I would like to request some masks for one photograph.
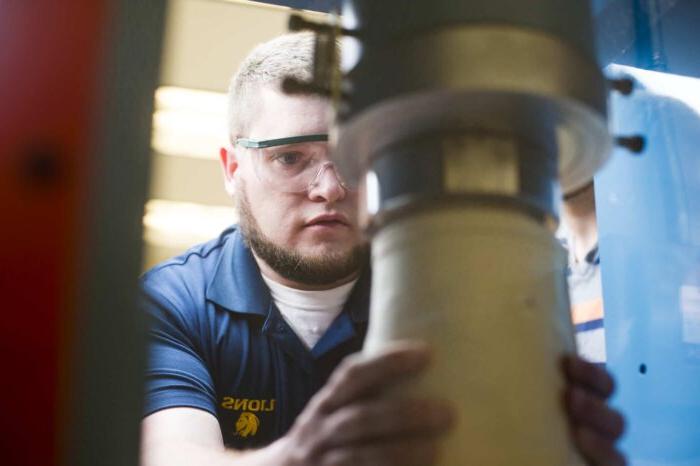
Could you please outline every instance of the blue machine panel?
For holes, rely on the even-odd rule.
[[[618,135],[645,135],[647,148],[636,156],[618,149],[596,178],[596,194],[603,287],[608,365],[618,380],[619,390],[614,402],[626,415],[629,425],[622,447],[633,465],[700,466],[700,78],[700,2],[693,0],[597,0],[592,3],[598,18],[598,38],[601,64],[620,63],[630,66],[611,65],[608,70],[609,75],[628,75],[638,83],[634,93],[627,97],[617,94],[611,97],[611,130]]]
[[[700,79],[691,78],[627,67],[612,66],[609,74],[631,76],[638,84],[631,97],[613,96],[611,122],[614,134],[643,134],[648,142],[645,151],[637,156],[619,149],[596,179],[596,186],[605,312],[608,363],[619,382],[619,391],[615,401],[628,417],[629,431],[623,445],[635,465],[700,465]]]

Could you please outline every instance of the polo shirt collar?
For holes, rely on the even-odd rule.
[[[224,243],[222,252],[206,292],[206,298],[224,308],[237,313],[267,316],[271,305],[271,297],[269,289],[262,278],[258,265],[240,230],[236,228]],[[368,264],[362,272],[344,307],[344,311],[348,312],[353,322],[360,323],[366,323],[368,319],[370,299],[371,272]]]
[[[250,248],[246,244],[240,231],[237,227],[225,242],[213,275],[206,292],[207,299],[231,311],[239,313],[267,316],[271,300],[270,292],[263,280],[259,268]]]

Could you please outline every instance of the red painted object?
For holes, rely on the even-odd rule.
[[[92,145],[100,112],[101,62],[105,45],[108,2],[95,0],[1,0],[0,5],[0,249],[0,305],[2,322],[0,344],[3,364],[0,388],[1,417],[0,448],[3,465],[52,465],[58,463],[60,430],[66,421],[61,414],[62,394],[71,388],[64,385],[70,370],[67,357],[74,332],[71,302],[76,299],[77,275],[84,253],[80,246],[86,235],[84,229]]]

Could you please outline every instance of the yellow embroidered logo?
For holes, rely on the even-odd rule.
[[[235,424],[236,435],[243,437],[254,436],[257,432],[259,425],[260,421],[256,415],[250,412],[242,412]]]
[[[271,412],[275,410],[276,399],[258,399],[238,398],[228,397],[223,397],[220,405],[222,409],[241,412],[236,422],[234,435],[242,437],[254,436],[257,432],[260,426],[260,418],[254,413],[261,412]]]
[[[270,412],[275,410],[275,399],[250,399],[244,398],[224,397],[221,403],[221,407],[224,409],[236,411],[263,412]]]

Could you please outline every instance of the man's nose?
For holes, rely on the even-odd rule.
[[[332,162],[325,162],[321,168],[315,179],[311,184],[309,188],[309,199],[316,201],[336,202],[343,199],[346,194],[346,189],[342,180]]]

